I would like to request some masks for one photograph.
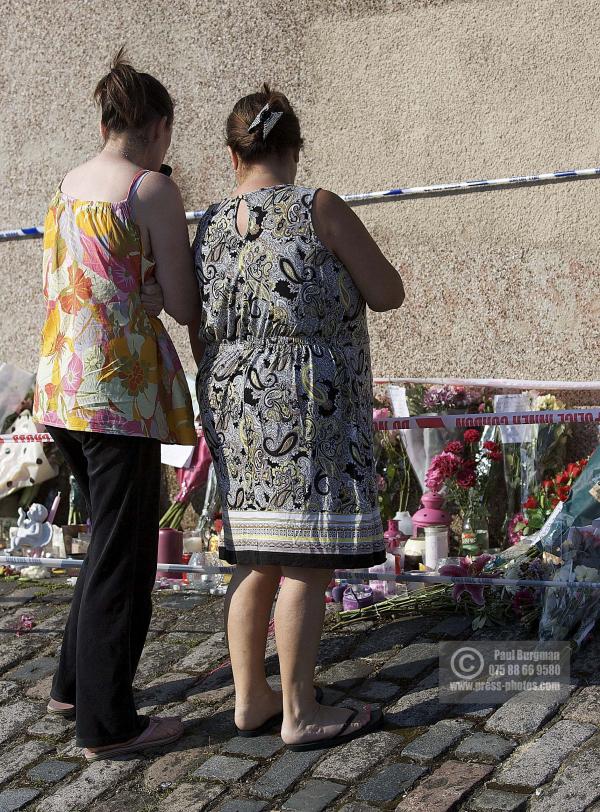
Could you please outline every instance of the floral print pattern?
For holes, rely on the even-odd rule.
[[[59,190],[52,200],[45,220],[43,266],[43,287],[47,311],[41,339],[41,349],[34,401],[34,419],[43,424],[74,430],[148,437],[167,443],[196,444],[190,393],[177,353],[161,321],[146,314],[140,301],[141,285],[153,274],[154,262],[143,255],[139,230],[132,218],[128,200],[117,203],[91,202],[71,199]]]
[[[320,243],[312,226],[311,209],[315,190],[285,185],[243,195],[249,211],[248,234],[240,236],[236,222],[239,198],[226,200],[211,207],[200,222],[193,249],[203,305],[203,320],[199,337],[207,346],[198,373],[197,389],[205,435],[213,456],[224,508],[224,542],[220,556],[233,563],[326,567],[368,566],[385,560],[373,458],[371,369],[365,303],[345,267]]]

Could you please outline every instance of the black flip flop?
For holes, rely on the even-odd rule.
[[[271,730],[276,724],[280,724],[283,719],[283,713],[281,712],[270,717],[260,726],[256,728],[247,730],[241,730],[236,727],[238,737],[251,738],[263,735]],[[315,699],[320,704],[324,696],[323,691],[319,686],[315,686]]]
[[[380,708],[370,712],[370,719],[368,723],[357,730],[344,736],[344,732],[354,720],[360,711],[354,710],[350,716],[346,721],[340,732],[334,737],[295,744],[287,745],[285,749],[293,751],[310,751],[334,747],[348,742],[379,729],[383,723],[383,714]]]

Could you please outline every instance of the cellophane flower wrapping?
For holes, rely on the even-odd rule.
[[[539,640],[565,640],[571,638],[580,643],[591,630],[600,616],[600,589],[583,588],[586,582],[600,582],[600,518],[595,520],[589,525],[581,527],[571,527],[562,546],[562,564],[551,579],[557,583],[557,588],[550,587],[545,590],[544,604],[539,627]],[[560,588],[559,583],[569,583],[582,584],[580,588]]]
[[[535,541],[552,561],[556,562],[557,568],[552,580],[558,582],[571,582],[600,581],[600,446],[592,454],[585,469],[574,483],[568,499],[554,517],[540,532]],[[546,588],[539,632],[541,640],[562,640],[571,638],[577,643],[583,641],[600,616],[600,589],[566,588]]]

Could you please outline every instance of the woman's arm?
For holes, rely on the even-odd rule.
[[[400,307],[405,297],[403,282],[398,272],[385,257],[359,218],[343,200],[331,192],[324,190],[318,190],[313,201],[312,214],[313,224],[318,237],[325,246],[338,257],[347,269],[360,292],[371,309],[375,311],[385,311]]]
[[[201,324],[201,316],[196,316],[193,321],[188,324],[189,339],[194,359],[197,365],[199,365],[204,354],[205,348],[205,344],[199,340],[198,334]]]
[[[161,173],[151,172],[143,179],[134,195],[135,219],[148,236],[153,256],[156,263],[156,279],[163,291],[165,311],[181,324],[188,324],[200,314],[200,303],[198,285],[195,278],[184,207],[178,187],[171,179]]]

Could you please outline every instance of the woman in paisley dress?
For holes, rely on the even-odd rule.
[[[399,307],[404,297],[402,281],[354,213],[333,193],[294,185],[302,140],[298,119],[286,97],[266,87],[238,101],[227,121],[227,143],[238,186],[232,197],[210,207],[200,222],[193,248],[203,308],[202,317],[189,329],[192,347],[199,366],[197,388],[205,434],[213,456],[224,508],[224,541],[219,555],[237,566],[227,596],[226,625],[236,692],[235,720],[240,735],[255,735],[282,721],[281,736],[291,749],[312,749],[344,742],[378,727],[382,715],[367,708],[359,711],[320,705],[312,682],[324,617],[324,592],[335,568],[369,567],[386,559],[377,501],[372,439],[372,384],[365,302],[375,311]],[[272,604],[283,576],[275,611],[275,630],[283,692],[273,691],[266,680],[264,658]]]

